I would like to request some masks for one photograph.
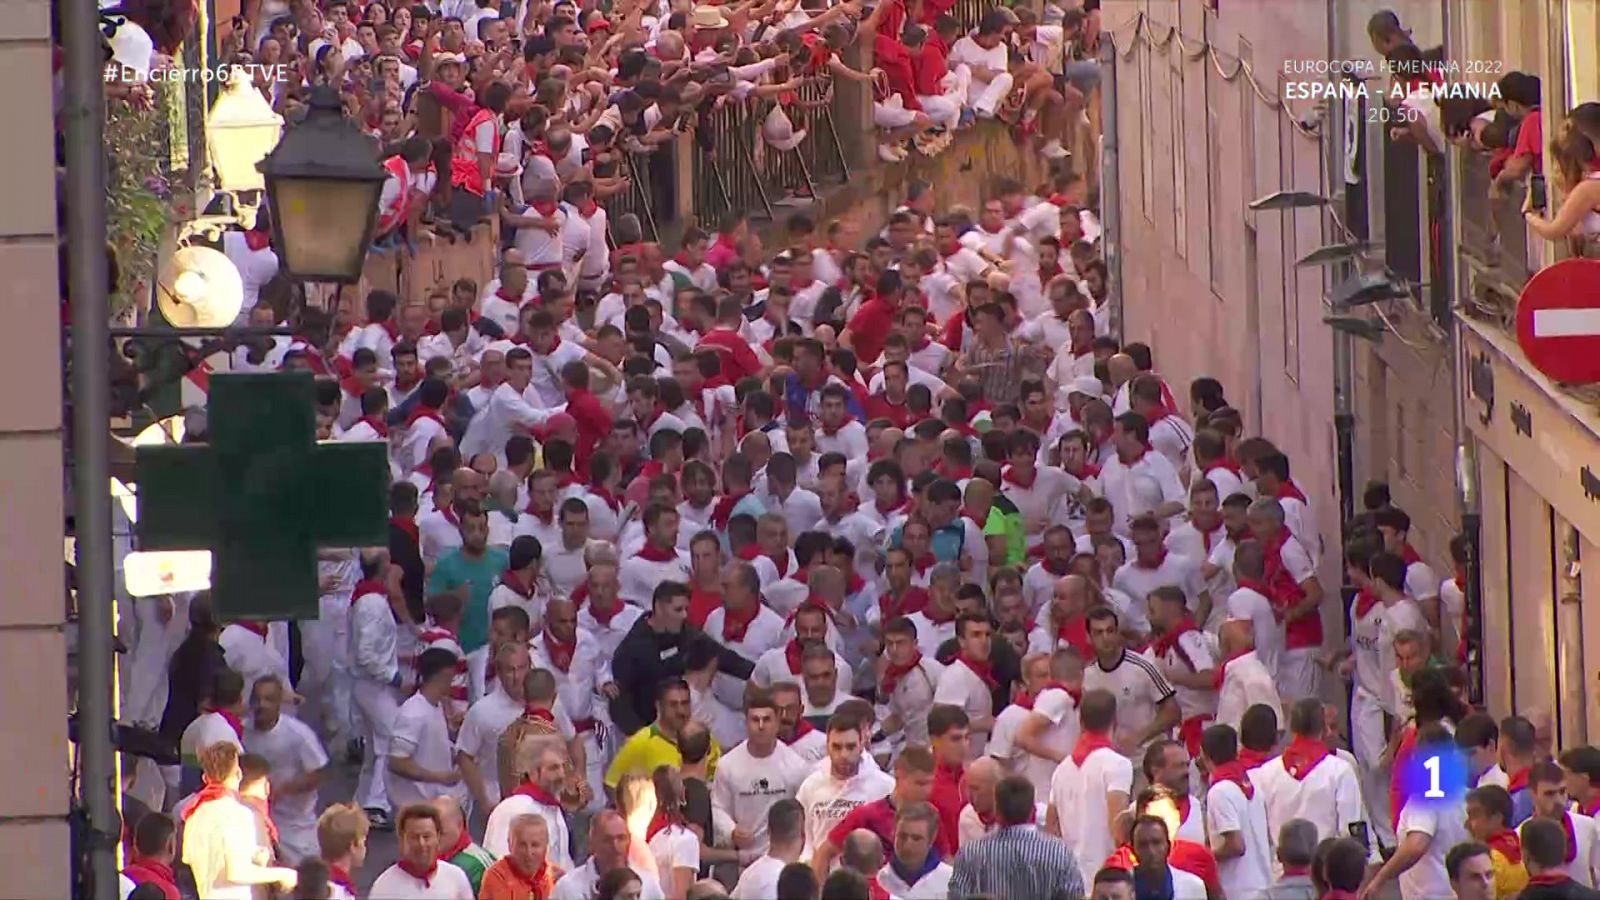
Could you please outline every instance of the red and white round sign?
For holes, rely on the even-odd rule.
[[[1545,268],[1535,274],[1525,286],[1518,300],[1516,320],[1518,343],[1533,365],[1541,372],[1555,381],[1569,383],[1587,383],[1600,381],[1600,259],[1567,259]]]

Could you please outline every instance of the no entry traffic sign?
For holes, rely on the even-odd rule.
[[[1551,379],[1567,383],[1600,382],[1600,259],[1567,259],[1541,270],[1525,286],[1519,298],[1516,319],[1518,343],[1534,366]]]

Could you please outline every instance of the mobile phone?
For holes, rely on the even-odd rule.
[[[1371,846],[1369,842],[1368,828],[1365,822],[1357,822],[1349,823],[1348,829],[1350,837],[1360,842],[1362,846],[1370,850]]]
[[[1535,174],[1530,177],[1528,185],[1527,202],[1529,208],[1538,211],[1544,211],[1548,203],[1546,179],[1543,174]]]

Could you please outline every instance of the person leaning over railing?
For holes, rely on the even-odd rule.
[[[1600,103],[1588,102],[1573,109],[1551,147],[1555,181],[1563,194],[1563,203],[1552,219],[1544,218],[1544,209],[1535,209],[1525,202],[1524,215],[1530,229],[1548,241],[1571,238],[1580,245],[1576,250],[1580,255],[1593,256],[1600,247],[1600,142]]]

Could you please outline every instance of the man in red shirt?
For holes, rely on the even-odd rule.
[[[738,384],[743,378],[764,375],[765,368],[750,347],[750,341],[741,335],[740,328],[744,321],[742,305],[736,297],[728,296],[721,299],[717,304],[715,325],[700,338],[697,348],[708,348],[718,353],[721,361],[723,379],[730,384]]]
[[[891,269],[878,275],[874,295],[861,305],[849,321],[839,340],[840,344],[855,351],[857,358],[863,366],[873,366],[882,353],[885,340],[892,330],[901,299],[902,284],[899,272]]]
[[[1541,106],[1541,82],[1537,76],[1519,72],[1511,72],[1501,78],[1498,84],[1504,109],[1512,117],[1519,120],[1516,141],[1509,157],[1491,185],[1491,196],[1503,196],[1509,186],[1518,183],[1530,174],[1540,174],[1542,169],[1543,136]]]
[[[573,473],[585,481],[588,476],[588,462],[594,451],[611,431],[613,418],[605,407],[589,389],[590,374],[587,364],[581,361],[573,361],[563,368],[562,375],[566,385],[567,414],[576,423],[577,439],[574,445]]]
[[[946,47],[927,27],[909,23],[904,30],[901,40],[909,54],[913,73],[913,86],[918,102],[926,113],[939,125],[946,128],[954,128],[959,125],[962,111],[962,100],[966,95],[970,76],[965,66],[952,73],[948,70]]]
[[[869,420],[883,419],[889,421],[895,428],[908,429],[915,419],[908,405],[909,372],[906,362],[886,362],[882,369],[883,391],[869,396],[867,412]]]

